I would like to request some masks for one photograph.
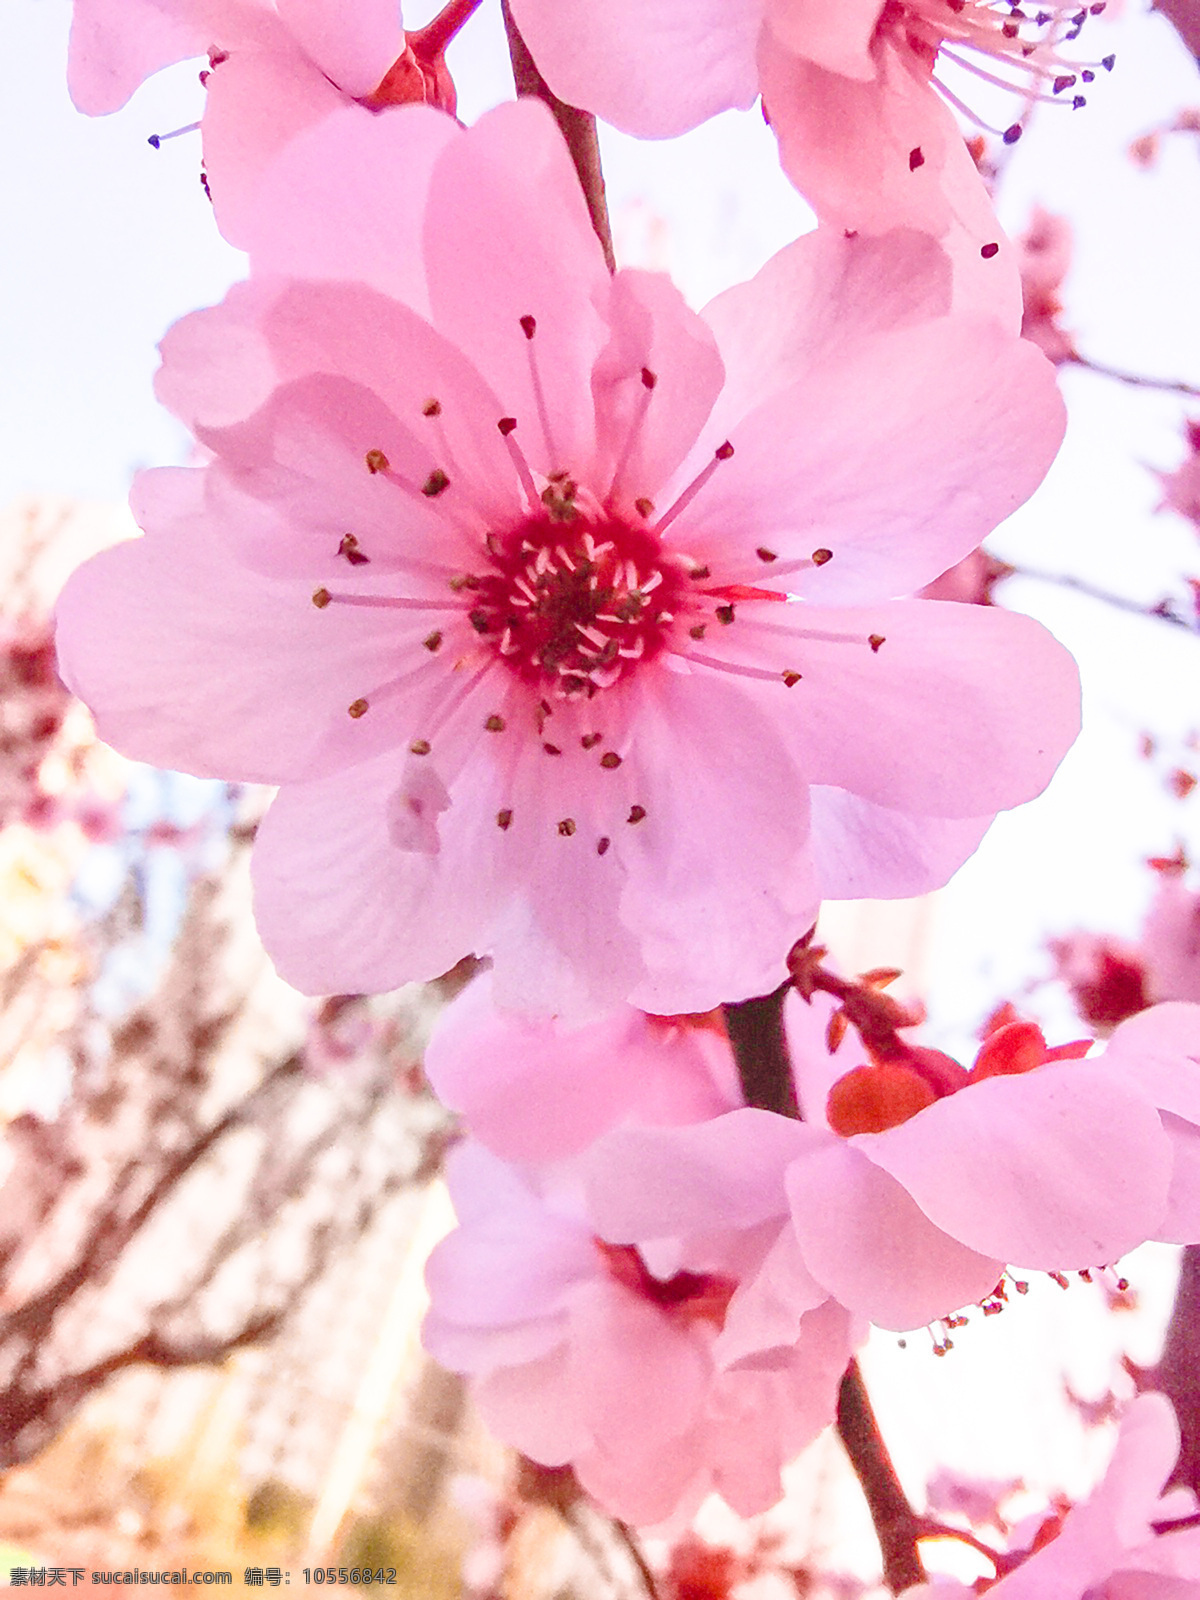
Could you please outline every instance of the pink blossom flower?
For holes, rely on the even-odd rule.
[[[654,1013],[695,1013],[775,985],[824,896],[909,895],[941,883],[974,848],[990,815],[1041,790],[1079,727],[1078,676],[1068,655],[1030,618],[982,608],[899,599],[961,557],[1035,488],[1058,444],[1063,416],[1049,365],[992,320],[950,311],[949,266],[934,241],[909,233],[873,240],[810,234],[696,317],[663,276],[606,270],[563,143],[542,106],[502,105],[469,131],[421,106],[373,120],[339,112],[287,147],[255,212],[251,281],[167,334],[158,391],[214,455],[208,468],[144,473],[132,500],[147,537],[105,553],[73,578],[59,604],[61,661],[109,741],[149,762],[282,785],[254,849],[259,927],[284,976],[308,992],[363,992],[440,974],[469,951],[492,952],[500,1003],[579,1015],[628,1001]]]
[[[914,1047],[903,1060],[869,1061],[852,1033],[835,1053],[824,1042],[829,1005],[818,998],[809,1009],[790,1001],[789,1028],[802,1123],[753,1108],[735,1110],[695,1127],[616,1129],[600,1139],[586,1159],[594,1215],[605,1238],[644,1242],[652,1223],[670,1238],[703,1236],[724,1218],[744,1227],[774,1226],[779,1257],[767,1256],[773,1270],[812,1280],[850,1310],[890,1329],[913,1328],[975,1301],[991,1305],[1006,1262],[1051,1272],[1101,1265],[1151,1237],[1179,1242],[1200,1234],[1196,1154],[1200,1141],[1200,1007],[1164,1006],[1122,1025],[1100,1058],[1076,1060],[1085,1044],[1049,1049],[1033,1024],[1013,1023],[988,1039],[970,1073],[941,1053]]]
[[[1188,421],[1185,426],[1185,434],[1190,453],[1180,466],[1172,473],[1160,475],[1164,496],[1161,509],[1170,509],[1193,522],[1200,531],[1200,421]]]
[[[1050,948],[1059,979],[1066,985],[1081,1016],[1094,1028],[1108,1029],[1143,1010],[1152,1001],[1147,989],[1147,973],[1144,955],[1137,944],[1103,935],[1078,932],[1051,941]]]
[[[486,1423],[498,1437],[547,1467],[571,1463],[583,1486],[612,1514],[635,1523],[659,1522],[715,1490],[744,1516],[768,1509],[781,1495],[780,1468],[833,1419],[838,1385],[859,1333],[845,1312],[813,1288],[808,1309],[787,1326],[787,1345],[771,1361],[740,1365],[722,1361],[722,1342],[742,1274],[762,1256],[760,1235],[727,1223],[700,1248],[654,1272],[636,1248],[609,1245],[600,1239],[569,1167],[541,1173],[508,1166],[470,1142],[452,1152],[446,1171],[460,1226],[432,1252],[426,1274],[432,1302],[422,1334],[427,1349],[442,1365],[470,1375],[473,1397]]]
[[[71,699],[55,668],[54,640],[49,620],[0,621],[0,828],[21,820],[34,825],[58,820],[61,809],[39,787],[39,769],[59,735]]]
[[[628,1007],[572,1030],[546,1020],[497,1009],[490,974],[482,974],[442,1013],[425,1053],[425,1072],[437,1096],[451,1109],[461,1114],[473,1136],[506,1161],[542,1163],[577,1154],[601,1133],[627,1119],[650,1125],[699,1122],[743,1104],[733,1060],[720,1018],[652,1017]]]
[[[201,126],[206,179],[222,229],[233,243],[242,244],[248,236],[259,180],[274,155],[298,132],[352,102],[362,118],[389,105],[423,100],[454,111],[454,91],[439,49],[420,51],[420,34],[406,42],[398,0],[357,0],[350,11],[338,0],[75,0],[67,78],[74,104],[90,116],[117,111],[144,79],[172,62],[207,55],[207,103]]]
[[[1072,261],[1072,230],[1068,220],[1036,206],[1029,227],[1017,241],[1023,302],[1022,336],[1036,343],[1056,365],[1076,355],[1073,338],[1058,323],[1063,307],[1058,293]]]
[[[1195,1512],[1195,1498],[1188,1489],[1163,1490],[1179,1450],[1179,1429],[1170,1403],[1161,1393],[1139,1395],[1123,1416],[1114,1452],[1103,1480],[1088,1498],[1069,1511],[1056,1528],[1054,1521],[1044,1525],[1029,1558],[986,1591],[993,1600],[1193,1600],[1200,1595],[1200,1527],[1157,1530],[1155,1524],[1180,1520]],[[976,1592],[950,1580],[906,1589],[904,1600],[964,1600]]]
[[[945,83],[945,65],[1038,98],[1076,100],[1080,77],[1093,78],[1095,66],[1075,68],[1059,48],[1078,33],[1084,9],[1054,2],[1027,13],[991,0],[798,0],[512,0],[515,14],[547,79],[559,95],[642,137],[679,134],[722,109],[750,105],[759,91],[776,132],[784,168],[824,221],[873,233],[908,225],[953,238],[964,272],[972,265],[980,294],[1017,318],[1020,304],[1015,264],[947,101],[966,110]]]

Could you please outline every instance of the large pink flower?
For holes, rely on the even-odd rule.
[[[698,1236],[719,1225],[776,1226],[777,1242],[767,1261],[803,1282],[795,1263],[839,1303],[887,1328],[912,1328],[991,1295],[1006,1263],[1054,1272],[1108,1263],[1149,1237],[1182,1242],[1200,1237],[1200,1006],[1162,1006],[1124,1024],[1098,1059],[1078,1060],[1079,1046],[1048,1052],[1035,1028],[1018,1022],[987,1041],[971,1073],[935,1052],[916,1051],[907,1063],[869,1063],[852,1036],[832,1055],[823,1040],[828,1004],[818,999],[809,1011],[793,1000],[789,1026],[803,1123],[747,1107],[691,1127],[615,1129],[598,1141],[587,1158],[598,1229],[615,1242]]]
[[[104,554],[73,579],[59,605],[63,670],[111,743],[155,764],[283,784],[255,845],[258,922],[283,974],[310,992],[380,990],[446,970],[468,950],[492,952],[501,1003],[577,1013],[627,1000],[656,1013],[698,1012],[780,982],[785,951],[810,925],[821,895],[914,894],[942,882],[976,845],[990,815],[1040,791],[1078,729],[1078,677],[1069,656],[1031,619],[979,607],[898,600],[960,558],[1033,490],[1058,445],[1062,411],[1048,364],[991,320],[952,312],[946,258],[929,238],[807,236],[696,317],[664,277],[606,269],[558,131],[539,104],[503,105],[468,132],[423,106],[371,120],[340,112],[292,142],[277,163],[255,214],[250,282],[168,333],[158,391],[214,455],[209,468],[143,474],[133,504],[149,536]]]
[[[1026,13],[1002,0],[710,0],[512,0],[513,10],[549,83],[567,101],[589,108],[630,133],[652,137],[676,135],[725,108],[750,105],[759,91],[779,140],[784,168],[824,221],[874,232],[909,225],[952,236],[966,271],[973,255],[979,290],[1019,318],[1019,283],[985,190],[944,97],[945,64],[1041,97],[1073,99],[1080,73],[1059,52],[1076,35],[1087,8],[1053,2]],[[987,274],[979,270],[979,251],[987,246]]]
[[[1195,1497],[1186,1489],[1163,1490],[1179,1450],[1179,1429],[1169,1401],[1159,1393],[1139,1395],[1122,1418],[1117,1444],[1103,1480],[1088,1498],[1067,1513],[1056,1533],[1052,1524],[1042,1530],[1037,1549],[1021,1565],[987,1590],[990,1600],[1195,1600],[1200,1594],[1200,1528],[1160,1529],[1155,1526],[1189,1517],[1195,1510]],[[966,1600],[976,1591],[946,1580],[905,1590],[904,1600]]]
[[[304,128],[351,102],[363,118],[391,103],[427,99],[453,110],[453,90],[438,57],[423,66],[406,44],[398,0],[356,0],[349,8],[339,0],[75,0],[67,78],[75,106],[93,116],[118,110],[146,77],[175,61],[207,55],[207,104],[202,123],[204,163],[209,187],[223,231],[237,245],[246,242],[260,177],[275,153]]]
[[[432,1252],[426,1274],[432,1300],[423,1335],[426,1347],[441,1364],[470,1375],[475,1403],[497,1436],[546,1466],[571,1463],[584,1486],[614,1515],[639,1524],[660,1521],[715,1489],[744,1516],[765,1510],[781,1496],[780,1469],[833,1418],[838,1384],[861,1330],[813,1284],[805,1311],[787,1328],[787,1346],[765,1363],[723,1364],[722,1343],[741,1276],[762,1258],[761,1236],[729,1224],[697,1251],[653,1273],[638,1250],[600,1241],[568,1168],[549,1173],[506,1166],[479,1146],[467,1143],[450,1156],[447,1175],[460,1226]]]

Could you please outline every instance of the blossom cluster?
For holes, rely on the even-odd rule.
[[[280,788],[254,845],[256,918],[280,973],[306,992],[361,994],[438,976],[472,953],[491,967],[449,1011],[427,1057],[430,1082],[467,1131],[446,1172],[460,1225],[429,1260],[428,1350],[471,1383],[493,1430],[538,1463],[565,1466],[616,1517],[658,1523],[715,1490],[747,1514],[779,1498],[781,1468],[834,1416],[841,1379],[869,1324],[903,1330],[1003,1299],[1008,1265],[1059,1274],[1109,1263],[1145,1239],[1200,1240],[1200,1007],[1163,1005],[1124,1023],[1099,1055],[1009,1019],[965,1066],[912,1040],[910,1019],[797,963],[823,899],[914,896],[945,884],[999,813],[1041,793],[1080,727],[1079,677],[1070,656],[1036,621],[978,600],[981,540],[1040,485],[1065,427],[1052,364],[1058,246],[1009,246],[953,113],[946,63],[1069,104],[1104,67],[1071,55],[1088,10],[1048,3],[1036,16],[987,0],[512,0],[512,13],[551,91],[640,135],[665,136],[761,95],[787,172],[821,223],[697,313],[664,275],[608,265],[572,156],[547,105],[520,99],[461,127],[441,51],[471,3],[406,36],[394,1],[76,0],[69,80],[81,110],[108,112],[165,63],[204,56],[203,163],[219,226],[249,254],[249,278],[166,334],[157,393],[202,446],[205,465],[142,472],[131,499],[144,535],[92,560],[58,603],[60,667],[111,743],[141,761]],[[784,987],[791,1058],[770,1107],[756,1094],[720,1011]]]

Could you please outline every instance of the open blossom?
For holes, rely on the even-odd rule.
[[[831,1054],[823,1037],[828,1005],[817,999],[809,1011],[792,1001],[789,1028],[802,1123],[754,1108],[738,1109],[699,1125],[675,1128],[618,1128],[600,1139],[587,1158],[595,1214],[604,1236],[617,1242],[646,1240],[655,1225],[668,1237],[702,1236],[725,1216],[778,1230],[772,1268],[807,1275],[842,1304],[886,1328],[913,1328],[975,1301],[990,1304],[1006,1263],[1052,1272],[1100,1266],[1151,1237],[1180,1243],[1200,1235],[1197,1151],[1200,1144],[1200,1007],[1162,1006],[1122,1025],[1100,1058],[1078,1059],[1084,1044],[1049,1049],[1033,1024],[1013,1023],[988,1038],[970,1072],[937,1051],[914,1047],[902,1058],[870,1061],[852,1034]]]
[[[1088,8],[1052,3],[1025,12],[1001,0],[740,0],[513,0],[513,8],[544,74],[557,93],[639,136],[672,136],[731,106],[749,106],[759,91],[780,143],[782,165],[824,221],[874,232],[910,225],[957,239],[965,268],[985,249],[991,274],[975,273],[981,292],[1019,317],[1015,264],[949,105],[967,109],[946,82],[946,70],[1014,89],[1017,95],[1074,102],[1098,65],[1074,66],[1062,47],[1076,39]]]
[[[1200,1595],[1200,1527],[1160,1527],[1195,1514],[1195,1496],[1181,1487],[1163,1492],[1179,1449],[1179,1429],[1170,1402],[1159,1393],[1140,1395],[1125,1413],[1107,1473],[1092,1494],[1062,1517],[1045,1523],[1028,1558],[986,1591],[993,1600],[1196,1600]],[[949,1579],[905,1590],[904,1600],[966,1600],[977,1592]]]
[[[236,244],[244,244],[262,172],[279,149],[304,128],[352,102],[363,117],[390,105],[422,100],[454,110],[454,92],[439,51],[419,56],[405,38],[398,0],[358,0],[349,8],[339,0],[75,0],[67,79],[75,106],[92,116],[118,110],[145,78],[169,64],[192,57],[205,57],[206,108],[201,122],[206,180],[224,233]]]
[[[492,953],[500,1003],[577,1014],[627,1001],[657,1013],[695,1012],[773,987],[823,896],[915,894],[942,882],[974,848],[991,814],[1039,793],[1078,729],[1078,675],[1067,653],[1032,619],[977,607],[899,599],[964,555],[1039,482],[1061,436],[1062,410],[1048,364],[992,320],[951,311],[948,263],[933,241],[908,233],[875,240],[808,235],[697,317],[661,275],[607,271],[563,144],[542,106],[503,105],[469,131],[423,106],[368,120],[336,114],[288,146],[256,214],[250,282],[168,333],[158,391],[214,455],[208,468],[144,473],[132,499],[147,537],[107,552],[74,577],[58,606],[63,670],[112,744],[157,764],[283,785],[254,848],[258,925],[284,976],[309,992],[363,992],[441,973],[470,951]]]
[[[744,1516],[765,1510],[781,1497],[780,1470],[834,1417],[838,1384],[862,1329],[817,1289],[806,1312],[788,1325],[788,1344],[765,1363],[722,1362],[722,1339],[741,1277],[762,1258],[762,1240],[757,1233],[728,1223],[703,1246],[653,1273],[639,1250],[602,1241],[569,1167],[546,1172],[509,1166],[470,1142],[452,1152],[446,1171],[460,1226],[434,1250],[426,1270],[432,1304],[422,1334],[427,1349],[441,1364],[470,1376],[473,1397],[485,1421],[498,1437],[545,1466],[572,1464],[583,1486],[613,1515],[641,1524],[661,1521],[715,1490]]]

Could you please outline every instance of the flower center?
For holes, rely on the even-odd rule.
[[[614,1245],[596,1237],[594,1243],[610,1276],[618,1283],[665,1312],[673,1314],[687,1322],[708,1321],[720,1330],[724,1324],[730,1301],[737,1288],[736,1282],[719,1274],[699,1273],[683,1270],[666,1279],[657,1279],[649,1272],[637,1247],[626,1245]]]
[[[666,555],[656,535],[606,513],[591,517],[575,508],[576,486],[562,477],[542,495],[548,510],[486,540],[492,568],[462,580],[476,598],[468,617],[476,632],[492,641],[503,664],[526,684],[564,696],[590,695],[613,684],[637,662],[653,659],[666,644],[675,615],[686,605],[687,577],[679,558]]]
[[[877,25],[877,36],[913,53],[944,98],[970,120],[993,132],[1001,132],[983,121],[937,77],[936,67],[945,60],[992,85],[1041,101],[1057,101],[1078,109],[1086,103],[1084,94],[1067,92],[1094,80],[1098,67],[1111,72],[1115,57],[1108,55],[1098,62],[1078,63],[1058,53],[1060,45],[1076,40],[1089,16],[1105,11],[1104,0],[1089,4],[1046,3],[1026,11],[1013,0],[885,0]],[[1002,131],[1006,143],[1016,142],[1022,127],[1018,121]],[[981,65],[973,56],[989,57],[989,66]]]

